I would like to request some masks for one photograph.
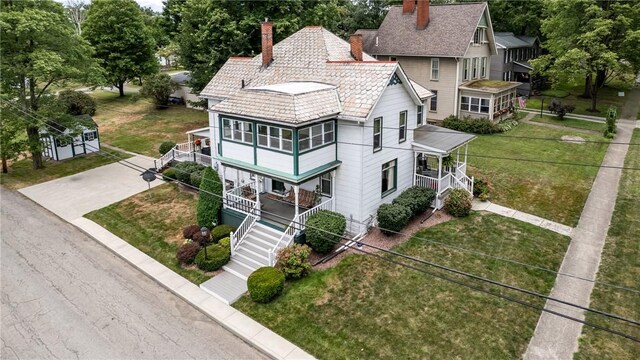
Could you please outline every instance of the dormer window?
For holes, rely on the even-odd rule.
[[[474,32],[473,43],[475,45],[479,45],[485,42],[485,38],[486,28],[482,27],[477,27],[475,33]]]

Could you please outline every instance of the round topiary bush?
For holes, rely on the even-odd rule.
[[[229,236],[231,232],[235,231],[235,228],[231,226],[226,224],[222,224],[215,227],[211,232],[211,238],[212,242],[217,243],[222,239]]]
[[[177,178],[177,172],[175,168],[171,167],[166,169],[162,172],[162,174],[165,180],[176,180]]]
[[[166,154],[168,152],[173,149],[176,145],[176,143],[172,141],[163,141],[159,147],[159,153],[162,155]]]
[[[285,276],[283,272],[273,267],[261,267],[252,273],[248,278],[247,285],[250,296],[253,301],[260,303],[266,303],[272,300],[280,294],[284,288]]]
[[[339,241],[346,228],[346,219],[342,214],[326,210],[322,210],[312,215],[307,219],[305,232],[306,236],[306,240],[310,247],[315,251],[322,254],[326,254],[332,251]]]
[[[472,198],[470,194],[463,189],[452,189],[445,201],[444,206],[444,210],[451,215],[457,217],[465,217],[469,215],[471,210],[472,204]]]
[[[207,257],[205,260],[205,253],[204,249],[201,249],[196,256],[195,262],[199,269],[206,271],[214,271],[219,269],[227,263],[229,262],[231,255],[230,248],[221,246],[217,244],[207,246]]]
[[[280,269],[284,274],[286,279],[299,279],[307,275],[311,269],[311,265],[308,259],[312,249],[306,245],[294,244],[280,250],[277,255],[276,268]]]
[[[97,107],[95,100],[89,95],[85,93],[77,91],[71,90],[64,90],[59,93],[58,98],[59,102],[66,108],[66,112],[71,115],[80,115],[87,114],[91,116],[95,114]]]
[[[428,210],[436,196],[435,190],[421,187],[413,186],[402,192],[397,198],[393,200],[393,204],[402,205],[408,207],[411,211],[413,216],[418,215]]]
[[[187,239],[193,240],[195,234],[200,232],[200,227],[197,225],[189,225],[183,229],[183,236],[186,240]]]
[[[384,235],[391,235],[403,229],[408,223],[411,217],[412,213],[411,209],[406,206],[397,204],[382,204],[377,211],[377,217],[378,225]]]
[[[193,263],[197,255],[201,248],[200,245],[196,242],[191,241],[186,243],[179,247],[176,256],[179,262],[183,264],[187,264],[188,265]]]

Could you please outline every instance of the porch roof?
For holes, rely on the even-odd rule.
[[[260,166],[229,158],[223,157],[218,157],[222,164],[226,166],[273,178],[292,184],[301,184],[311,179],[334,169],[341,165],[342,162],[338,160],[328,163],[298,175],[290,174]]]
[[[477,137],[475,135],[449,129],[433,125],[428,124],[420,127],[414,130],[413,145],[418,148],[442,154],[447,154],[459,147],[471,141]]]
[[[209,133],[210,128],[208,127],[203,127],[205,128],[201,128],[192,130],[186,132],[186,134],[191,134],[202,137],[209,137],[210,135],[210,131]]]

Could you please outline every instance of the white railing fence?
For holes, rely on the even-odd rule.
[[[314,207],[298,215],[297,225],[296,225],[299,230],[303,229],[306,222],[310,216],[322,210],[327,210],[331,211],[333,202],[333,198],[331,198]]]
[[[227,208],[230,208],[236,210],[245,214],[249,214],[251,215],[258,216],[260,209],[256,209],[257,202],[249,199],[241,195],[236,195],[232,193],[225,193],[226,200],[225,204]]]
[[[436,178],[426,176],[418,174],[415,174],[415,184],[416,186],[428,188],[433,189],[437,191],[438,189],[438,179]]]
[[[459,178],[455,177],[451,177],[451,182],[450,186],[453,188],[461,188],[465,190],[470,194],[473,195],[473,188],[474,178],[472,177],[470,178],[465,175],[466,176],[460,176]]]
[[[251,188],[252,194],[256,194],[255,183],[255,181],[251,181],[234,188],[231,189],[226,192],[237,196],[243,196],[245,191],[243,188],[249,187],[250,190]]]
[[[161,156],[156,162],[156,166],[159,168],[161,168],[168,164],[172,161],[177,161],[181,162],[188,161],[193,161],[199,164],[207,166],[212,166],[213,162],[213,157],[209,155],[202,154],[194,151],[192,143],[189,142],[178,144],[173,148],[169,151]],[[158,167],[158,162],[160,166]]]
[[[257,204],[254,203],[254,207],[247,213],[247,215],[235,232],[230,232],[230,244],[231,256],[235,255],[235,252],[241,243],[254,225],[258,219],[257,212]]]
[[[184,143],[176,144],[175,149],[184,152],[189,152],[187,153],[193,152],[193,145],[191,142],[188,142]]]
[[[269,251],[269,262],[270,266],[275,266],[277,253],[282,249],[290,245],[293,240],[295,235],[297,231],[296,228],[296,224],[298,221],[298,217],[294,217],[294,218],[291,222],[287,227],[274,247]]]
[[[161,156],[158,160],[160,166],[155,166],[159,169],[163,168],[165,165],[170,164],[172,160],[173,162],[174,156],[174,152],[175,148],[174,148],[169,151]]]

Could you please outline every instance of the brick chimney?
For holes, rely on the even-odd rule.
[[[262,50],[262,66],[266,68],[273,60],[273,44],[272,27],[272,23],[265,19],[265,21],[261,23],[261,28]]]
[[[403,0],[403,14],[412,14],[415,8],[415,1],[417,0]]]
[[[356,61],[362,61],[363,59],[363,46],[362,35],[360,34],[352,34],[349,39],[351,48],[351,54]]]
[[[417,0],[417,14],[416,27],[418,30],[422,30],[426,28],[429,22],[429,12],[430,0]]]

